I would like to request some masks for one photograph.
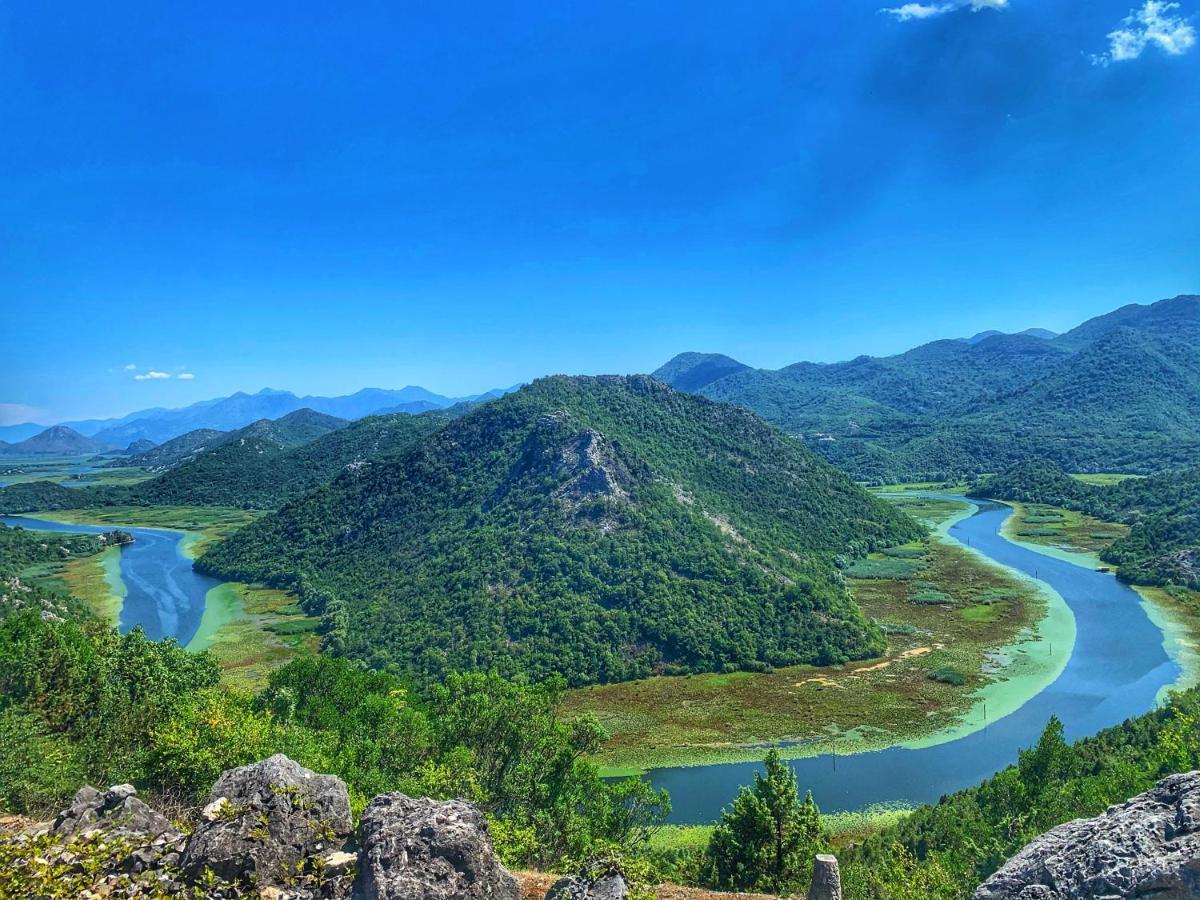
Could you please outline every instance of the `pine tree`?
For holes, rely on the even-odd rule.
[[[722,888],[746,891],[763,889],[778,893],[803,886],[810,873],[812,856],[821,848],[823,837],[820,813],[810,793],[801,801],[798,794],[795,772],[780,758],[777,750],[771,749],[765,760],[765,774],[755,773],[753,786],[742,788],[729,809],[725,811],[710,840],[707,864],[710,879]]]

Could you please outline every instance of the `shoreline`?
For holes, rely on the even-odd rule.
[[[1193,623],[1163,589],[1148,585],[1128,584],[1139,596],[1147,616],[1163,634],[1163,647],[1168,656],[1179,668],[1180,674],[1176,681],[1160,689],[1157,700],[1160,706],[1166,702],[1171,692],[1185,690],[1200,683],[1200,624]],[[1019,501],[995,501],[1014,508],[1015,515],[1007,520],[1002,530],[1005,538],[1029,550],[1099,572],[1104,568],[1116,579],[1116,569],[1103,562],[1096,551],[1074,550],[1023,540],[1015,534],[1016,521],[1026,513],[1026,504]]]
[[[610,777],[642,775],[654,770],[759,762],[766,749],[775,745],[784,759],[800,759],[830,754],[855,755],[897,747],[917,749],[954,741],[983,729],[996,720],[1014,712],[1055,681],[1069,662],[1075,646],[1076,619],[1065,600],[1045,583],[994,560],[948,534],[952,526],[976,513],[979,504],[966,496],[937,494],[939,498],[959,503],[964,507],[930,528],[932,538],[944,544],[967,551],[986,565],[1032,588],[1042,605],[1041,615],[1007,643],[994,648],[991,653],[1005,661],[1001,676],[975,689],[961,710],[945,714],[941,722],[916,724],[910,733],[864,725],[846,729],[830,728],[828,736],[766,740],[735,745],[681,748],[664,752],[647,751],[649,765],[636,762],[637,750],[620,753],[612,765],[601,765],[602,774]],[[823,671],[814,667],[804,667],[804,673]],[[861,662],[864,668],[874,664],[870,660]],[[907,496],[919,496],[927,492],[913,492]],[[895,659],[891,654],[880,659]]]

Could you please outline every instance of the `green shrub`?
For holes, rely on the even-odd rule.
[[[956,686],[961,686],[966,684],[967,678],[965,674],[958,670],[952,667],[946,666],[931,671],[928,675],[929,679],[945,684]]]
[[[935,590],[923,590],[915,593],[911,598],[914,603],[925,605],[931,605],[952,604],[955,602],[953,598],[943,592]]]
[[[913,560],[892,558],[880,559],[871,559],[867,558],[855,563],[846,570],[846,575],[853,578],[891,580],[906,580],[911,579],[921,570],[922,566],[919,562]]]

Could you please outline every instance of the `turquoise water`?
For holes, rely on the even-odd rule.
[[[100,533],[118,528],[131,533],[135,541],[121,548],[120,571],[126,590],[118,628],[124,633],[139,625],[153,639],[172,637],[185,646],[194,635],[202,617],[207,592],[222,582],[216,579],[196,573],[192,568],[192,560],[183,553],[181,545],[185,535],[177,531],[108,525],[98,526],[63,523],[22,516],[0,516],[0,522],[33,530],[78,533]]]
[[[917,804],[937,801],[942,795],[976,784],[1016,761],[1018,751],[1035,743],[1052,714],[1062,719],[1068,740],[1087,736],[1154,708],[1160,689],[1175,682],[1181,672],[1163,648],[1164,634],[1148,617],[1138,594],[1109,575],[1027,549],[1004,538],[999,531],[1012,510],[999,504],[983,503],[976,513],[950,526],[950,535],[992,559],[1046,583],[1063,597],[1077,619],[1074,652],[1058,678],[1016,711],[965,737],[914,749],[899,747],[844,756],[827,755],[790,761],[802,790],[811,790],[822,811],[858,810],[876,803],[896,801]],[[708,766],[651,770],[646,776],[655,786],[670,790],[673,808],[670,821],[677,823],[713,822],[742,785],[750,783],[758,764],[731,763]]]

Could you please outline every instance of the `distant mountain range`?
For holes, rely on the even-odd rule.
[[[455,405],[500,396],[515,389],[520,385],[465,397],[447,397],[417,386],[410,386],[398,390],[367,388],[350,395],[329,397],[315,396],[300,397],[291,392],[265,389],[253,394],[239,392],[229,396],[196,403],[180,409],[150,408],[115,419],[63,422],[56,428],[66,428],[96,442],[96,449],[81,452],[97,452],[127,447],[135,441],[148,440],[159,445],[199,428],[226,432],[242,428],[260,419],[276,419],[303,408],[349,420],[375,414],[396,413],[416,414]],[[23,442],[43,431],[43,427],[28,423],[0,427],[0,439],[11,444],[0,449],[5,455],[40,454],[47,451],[35,450]]]
[[[1151,471],[1200,461],[1200,296],[1185,295],[1148,305],[1132,304],[1090,320],[1059,336],[1036,328],[1014,335],[985,332],[968,339],[936,341],[892,357],[862,357],[836,364],[797,363],[779,370],[754,369],[720,354],[685,353],[673,358],[653,375],[679,388],[748,407],[797,437],[859,479],[879,482],[924,478],[937,479],[997,470],[1034,455],[1048,458],[1071,471]]]

